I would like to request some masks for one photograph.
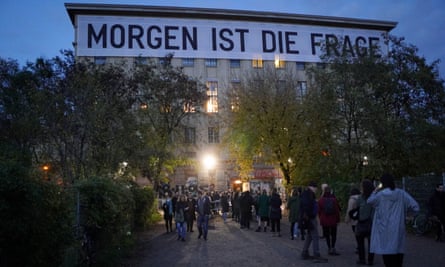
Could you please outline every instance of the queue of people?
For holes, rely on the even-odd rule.
[[[230,194],[226,192],[219,195],[221,215],[225,224],[231,206],[232,221],[238,223],[241,229],[250,229],[251,222],[256,220],[257,224],[256,232],[271,232],[273,236],[281,237],[282,231],[281,227],[282,211],[283,203],[288,212],[290,240],[300,239],[303,241],[301,259],[316,262],[328,262],[327,258],[321,256],[320,249],[320,239],[325,239],[328,255],[339,257],[340,253],[336,249],[338,225],[340,221],[341,207],[330,185],[324,184],[321,195],[317,198],[317,183],[311,181],[306,188],[294,188],[285,203],[276,188],[272,189],[270,193],[265,190],[257,191],[252,194],[248,190],[242,193],[238,190]],[[393,175],[385,174],[380,179],[380,184],[375,187],[375,181],[366,179],[361,182],[360,189],[352,188],[347,204],[344,221],[351,225],[351,229],[356,241],[357,265],[374,265],[375,254],[382,255],[385,266],[402,266],[405,251],[406,217],[409,213],[415,214],[419,212],[419,204],[406,191],[396,188]],[[199,233],[198,237],[207,240],[209,219],[212,214],[211,206],[213,202],[206,192],[199,192],[197,199],[190,198],[186,199],[184,195],[175,200],[167,196],[163,205],[165,224],[167,233],[172,232],[172,219],[174,218],[179,240],[185,241],[185,225],[188,232],[193,232],[193,223],[196,219]],[[436,190],[428,201],[429,215],[435,217],[439,223],[436,241],[443,241],[445,214],[445,197],[443,191],[443,185],[437,185]]]

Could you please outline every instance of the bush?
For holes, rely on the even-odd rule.
[[[73,223],[73,215],[69,207],[73,206],[60,186],[42,180],[39,174],[33,174],[21,166],[10,163],[0,165],[0,212],[1,216],[0,225],[0,266],[60,266],[66,248],[71,245],[74,237],[72,229]]]
[[[83,248],[84,253],[83,257],[88,259],[88,264],[92,264],[96,266],[112,266],[132,247],[134,240],[132,233],[135,203],[129,184],[125,182],[120,182],[107,178],[91,178],[91,179],[83,181],[76,185],[80,195],[80,228],[83,235],[83,240],[86,244]]]
[[[157,206],[155,202],[156,198],[156,195],[153,189],[149,187],[144,187],[142,188],[135,184],[132,186],[132,190],[135,203],[135,229],[141,230],[145,230],[149,225],[153,223],[153,214],[155,214],[157,210]]]

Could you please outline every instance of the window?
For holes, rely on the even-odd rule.
[[[185,143],[190,144],[195,144],[196,142],[196,137],[195,128],[191,127],[185,127],[184,132],[184,139]]]
[[[194,58],[183,58],[182,61],[182,66],[187,67],[193,67],[194,65]]]
[[[305,62],[296,62],[296,69],[299,70],[305,70]]]
[[[94,57],[94,63],[97,65],[104,65],[106,62],[106,57]]]
[[[307,82],[305,81],[298,81],[297,83],[297,87],[296,92],[297,98],[303,98],[307,93]]]
[[[263,60],[261,59],[253,59],[252,62],[252,67],[255,68],[262,68],[263,66]]]
[[[231,111],[238,111],[240,106],[239,93],[240,88],[241,84],[239,80],[235,80],[231,82],[232,94],[231,93],[230,105]]]
[[[217,127],[209,127],[208,130],[208,142],[211,143],[219,143],[219,128]]]
[[[275,68],[277,69],[281,69],[285,68],[285,62],[284,60],[279,58],[280,57],[276,57],[274,63]]]
[[[207,93],[208,99],[207,104],[206,111],[210,113],[214,113],[218,112],[218,82],[216,81],[208,81],[206,85],[207,85]]]
[[[231,59],[230,62],[230,68],[240,68],[240,60],[238,59]]]
[[[210,59],[206,59],[205,62],[205,66],[208,67],[217,67],[217,59],[211,58]]]

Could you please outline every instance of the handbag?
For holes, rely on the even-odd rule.
[[[372,220],[370,219],[366,219],[368,220],[360,221],[358,222],[355,228],[355,231],[356,235],[370,234],[372,226]]]

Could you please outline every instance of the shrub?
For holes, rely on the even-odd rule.
[[[92,178],[76,184],[80,197],[80,227],[85,243],[83,256],[88,258],[88,263],[97,266],[114,266],[121,256],[126,253],[128,249],[132,247],[134,238],[132,234],[135,202],[128,183],[116,181],[109,178]]]
[[[71,245],[74,237],[72,229],[73,223],[72,213],[69,209],[71,203],[61,187],[55,184],[44,181],[36,173],[32,173],[20,166],[1,164],[0,169],[0,213],[2,218],[0,222],[0,266],[59,266],[66,248]]]

